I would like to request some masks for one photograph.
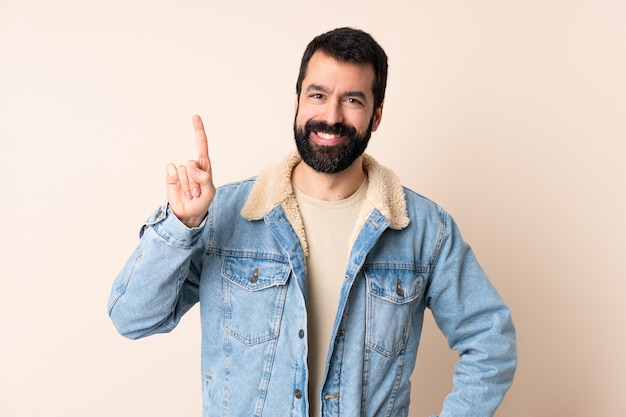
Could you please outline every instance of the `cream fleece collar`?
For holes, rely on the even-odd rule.
[[[247,200],[240,213],[246,220],[260,220],[278,205],[282,205],[288,219],[301,241],[306,255],[307,250],[303,224],[292,188],[291,177],[292,170],[302,160],[295,150],[287,156],[282,162],[270,167],[259,174]],[[392,171],[382,166],[371,156],[363,154],[363,167],[369,180],[366,200],[370,206],[379,211],[389,222],[389,227],[398,230],[405,228],[409,223],[404,191],[400,181]],[[369,215],[371,207],[365,216]]]

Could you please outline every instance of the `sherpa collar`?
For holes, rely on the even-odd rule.
[[[282,206],[289,221],[303,243],[305,253],[307,252],[304,228],[291,183],[291,175],[294,168],[302,159],[297,152],[293,151],[281,162],[270,167],[259,174],[247,200],[240,213],[246,220],[260,220],[278,205]],[[363,154],[363,167],[369,180],[366,200],[370,206],[379,211],[389,222],[389,227],[398,230],[405,228],[409,223],[404,190],[397,176],[390,170],[382,166],[371,156]]]

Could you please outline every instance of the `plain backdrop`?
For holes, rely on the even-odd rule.
[[[406,185],[439,203],[454,216],[496,287],[512,309],[518,332],[520,361],[516,381],[496,416],[626,416],[625,304],[626,168],[626,3],[622,0],[556,0],[282,1],[0,0],[0,285],[0,413],[1,417],[200,416],[199,311],[194,307],[174,332],[133,342],[118,336],[107,316],[106,305],[112,281],[138,241],[139,225],[164,198],[164,166],[196,157],[190,116],[198,112],[205,120],[217,184],[252,176],[293,148],[292,126],[296,76],[303,48],[315,35],[339,26],[353,26],[370,32],[386,49],[391,67],[382,123],[368,150],[382,163],[394,169]],[[456,353],[450,351],[429,315],[413,380],[411,417],[437,414],[449,389]]]

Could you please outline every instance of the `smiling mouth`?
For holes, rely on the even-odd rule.
[[[333,147],[340,144],[356,135],[356,131],[353,127],[338,123],[331,125],[321,121],[309,120],[305,124],[303,129],[309,140],[321,147]]]
[[[337,139],[342,137],[342,135],[329,133],[323,132],[315,132],[318,137],[325,140],[332,140]]]

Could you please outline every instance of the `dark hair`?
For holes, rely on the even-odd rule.
[[[379,44],[366,32],[356,29],[345,27],[327,32],[316,37],[309,43],[303,55],[296,87],[296,92],[299,98],[302,87],[302,82],[305,77],[309,61],[314,54],[319,50],[338,61],[354,64],[372,65],[375,72],[375,81],[372,87],[374,95],[374,110],[382,105],[385,94],[388,68],[387,55]]]

